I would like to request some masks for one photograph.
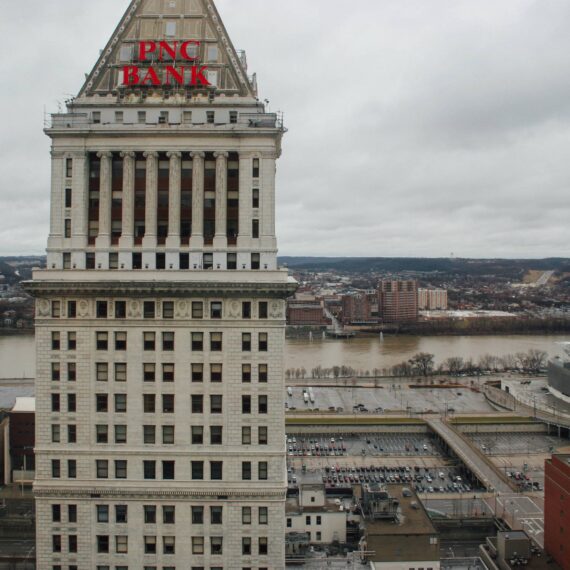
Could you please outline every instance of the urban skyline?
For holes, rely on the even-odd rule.
[[[251,68],[259,73],[271,110],[286,110],[285,125],[290,130],[280,171],[281,185],[276,199],[282,255],[417,256],[504,257],[544,257],[565,255],[569,238],[567,192],[569,173],[564,152],[569,111],[567,97],[568,40],[562,22],[568,21],[568,6],[509,1],[500,4],[439,1],[429,12],[420,1],[396,7],[387,2],[361,2],[358,9],[347,15],[339,2],[275,5],[254,0],[220,1],[220,7],[237,47],[249,51]],[[47,144],[38,127],[44,105],[49,113],[78,89],[82,73],[89,71],[126,4],[106,0],[91,6],[59,0],[48,5],[36,2],[10,4],[2,21],[7,44],[18,45],[19,58],[2,57],[1,72],[13,79],[13,91],[1,94],[5,108],[19,109],[6,118],[1,147],[5,158],[0,169],[4,182],[0,197],[0,254],[42,254],[49,200]],[[34,170],[26,167],[29,154],[38,157]],[[36,40],[24,45],[17,39],[22,33]],[[41,45],[43,57],[32,57]],[[352,80],[339,82],[340,73]],[[352,198],[343,200],[348,187]]]

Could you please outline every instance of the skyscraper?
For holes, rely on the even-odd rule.
[[[37,403],[36,461],[37,557],[39,570],[284,569],[284,511],[286,483],[283,389],[284,300],[296,286],[277,266],[275,227],[275,175],[284,129],[279,115],[267,113],[257,96],[256,76],[248,77],[245,54],[235,50],[212,0],[133,0],[77,97],[68,102],[67,113],[54,115],[46,132],[52,140],[51,214],[47,269],[36,272],[27,289],[36,297]]]

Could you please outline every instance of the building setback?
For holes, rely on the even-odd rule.
[[[570,453],[554,455],[545,462],[545,481],[544,485],[545,497],[545,507],[544,518],[545,524],[544,539],[546,552],[560,565],[563,570],[570,570],[570,547],[568,543],[567,533],[570,528]]]
[[[245,54],[236,52],[212,0],[133,0],[78,96],[68,103],[67,113],[54,115],[47,133],[52,141],[51,211],[46,270],[36,271],[27,288],[36,298],[36,458],[37,568],[43,570],[58,568],[83,570],[163,568],[284,569],[286,476],[283,392],[283,355],[286,299],[297,286],[276,264],[275,175],[284,129],[278,116],[266,113],[258,98],[255,77],[248,78]],[[175,82],[166,67],[185,67],[196,81]]]

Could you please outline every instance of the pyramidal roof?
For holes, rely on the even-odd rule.
[[[248,79],[245,53],[236,51],[231,41],[213,0],[132,0],[129,6],[78,95],[80,99],[96,96],[116,95],[140,89],[171,90],[179,89],[202,90],[215,90],[217,94],[250,98],[256,98],[255,78]]]

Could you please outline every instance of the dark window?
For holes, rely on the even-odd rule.
[[[175,341],[175,333],[173,332],[163,332],[162,335],[162,350],[165,351],[174,351]]]
[[[211,405],[210,408],[210,412],[213,414],[219,414],[223,413],[222,407],[223,408],[222,402],[223,404],[223,396],[221,395],[211,395],[210,398]]]
[[[263,301],[259,303],[259,318],[262,319],[267,319],[268,317],[268,303]]]
[[[261,480],[267,480],[268,478],[268,463],[266,462],[259,462],[258,467],[258,479]]]
[[[256,159],[253,159],[253,163],[252,174],[253,178],[259,178],[260,170],[260,161],[258,158],[254,158]]]
[[[192,506],[191,510],[192,516],[192,524],[196,524],[200,525],[204,523],[204,508],[200,506]]]
[[[68,318],[73,319],[71,318],[76,318],[77,313],[76,310],[77,305],[76,301],[68,301],[67,306],[67,314]]]
[[[222,381],[222,364],[211,364],[210,367],[210,381],[213,383],[221,383]]]
[[[192,461],[191,464],[192,480],[203,480],[204,478],[204,463],[201,461]]]
[[[259,383],[267,383],[268,381],[268,368],[267,364],[259,364],[258,367],[258,379]]]
[[[196,363],[191,365],[191,378],[192,382],[196,383],[200,383],[203,382],[203,364],[199,363]]]
[[[203,351],[203,333],[192,333],[191,347],[192,351]]]
[[[51,408],[52,412],[59,412],[60,410],[60,394],[55,393],[51,395]]]
[[[153,301],[145,301],[144,304],[143,315],[145,319],[154,319],[155,317],[155,302]]]
[[[210,508],[210,520],[211,524],[215,525],[219,525],[223,524],[223,507],[219,506],[213,506],[211,507]]]
[[[156,253],[156,270],[164,270],[166,266],[166,261],[164,253]],[[159,223],[158,228],[158,237],[166,237],[168,230],[168,226],[163,224]]]
[[[210,303],[210,317],[213,319],[221,319],[222,317],[222,302],[216,301]]]
[[[237,254],[233,253],[228,253],[227,256],[227,269],[230,270],[236,270],[237,268]]]
[[[144,513],[144,520],[145,524],[156,524],[156,507],[152,505],[146,505],[143,507]]]
[[[245,319],[251,319],[251,302],[242,302],[242,318]]]
[[[174,413],[175,405],[174,395],[172,394],[163,394],[162,397],[162,412],[165,413],[170,413],[168,414]]]
[[[254,270],[259,270],[260,268],[260,254],[258,253],[252,253],[251,256],[251,269]]]
[[[268,554],[268,539],[265,537],[260,537],[259,540],[258,544],[259,548],[259,555],[264,556]]]
[[[106,319],[108,316],[108,305],[107,301],[97,301],[96,304],[96,317],[100,319]]]
[[[211,461],[210,464],[210,479],[213,480],[222,480],[223,478],[223,462],[219,461]]]
[[[132,266],[134,270],[138,270],[142,269],[142,254],[140,253],[133,253],[132,256]]]
[[[203,317],[203,302],[199,301],[196,301],[192,302],[192,318],[195,319],[202,319]]]
[[[95,254],[93,253],[86,253],[86,269],[90,270],[95,269],[95,261],[96,263]]]
[[[201,395],[192,395],[191,398],[191,405],[192,413],[201,414],[203,413],[203,396]]]
[[[210,333],[210,350],[213,352],[222,351],[222,333],[221,333],[214,332]]]
[[[98,479],[107,479],[109,475],[108,468],[108,461],[106,460],[96,460],[96,474]]]
[[[65,208],[71,208],[72,206],[72,189],[70,188],[66,188],[65,191]]]
[[[127,479],[127,461],[125,460],[115,460],[115,478],[118,479]]]
[[[68,522],[71,523],[76,523],[77,521],[77,505],[68,505]]]
[[[179,256],[179,260],[180,270],[188,270],[190,267],[190,261],[189,254],[187,253],[180,253]],[[187,235],[184,234],[184,230],[182,230],[182,236],[187,238],[190,234],[190,228],[188,228],[187,233]]]
[[[77,377],[76,372],[76,363],[74,362],[68,362],[67,367],[67,378],[69,382],[75,382]]]
[[[104,444],[108,443],[108,426],[104,424],[98,424],[100,425],[96,425],[96,443],[99,443]]]
[[[162,315],[163,319],[173,319],[174,317],[174,302],[170,301],[164,301],[162,307]]]
[[[222,445],[223,441],[223,427],[221,426],[211,426],[210,429],[210,443],[213,445]]]
[[[251,412],[251,396],[249,395],[242,395],[242,413],[245,414],[250,414]]]
[[[242,367],[242,382],[245,383],[250,383],[251,381],[251,365],[249,364],[243,364]]]
[[[97,332],[96,335],[96,346],[97,350],[108,350],[108,333],[106,332]]]
[[[55,332],[55,331],[51,333],[51,346],[52,350],[60,350],[60,332]]]
[[[115,522],[120,524],[124,524],[128,522],[128,506],[126,505],[115,505]]]
[[[259,238],[259,220],[257,219],[252,219],[252,238],[257,239]]]
[[[143,407],[144,413],[155,413],[156,409],[156,396],[153,394],[144,394],[143,397]]]
[[[267,445],[268,443],[268,428],[265,426],[259,426],[258,429],[258,441],[259,445]]]
[[[251,480],[252,476],[252,466],[251,462],[242,462],[242,480]]]
[[[153,332],[144,332],[143,335],[143,347],[145,351],[154,351],[155,349],[155,342],[156,334]]]
[[[162,461],[162,476],[163,480],[174,480],[175,478],[175,462],[173,461]]]
[[[144,382],[155,382],[156,378],[156,365],[153,363],[144,363],[143,366],[143,378]]]
[[[143,461],[143,475],[145,480],[151,480],[156,479],[156,461],[150,461],[146,460],[148,461]]]
[[[108,412],[108,395],[106,394],[97,394],[96,397],[96,412],[100,413],[104,413]]]
[[[268,412],[268,397],[263,395],[262,395],[260,396],[259,397],[258,406],[258,410],[260,414],[267,414]]]
[[[115,313],[115,318],[120,319],[125,319],[126,317],[126,302],[124,301],[115,301],[114,305]]]
[[[192,426],[191,429],[191,440],[192,444],[197,445],[202,445],[203,443],[203,436],[204,430],[203,426]]]
[[[162,378],[163,382],[165,382],[169,383],[174,382],[175,374],[175,365],[171,363],[164,363],[162,366]]]
[[[250,352],[251,350],[251,333],[242,333],[242,351],[246,352]]]
[[[51,380],[54,381],[60,381],[60,363],[51,363]]]
[[[52,460],[51,463],[52,478],[60,478],[61,476],[61,467],[60,460]]]
[[[252,194],[252,207],[255,208],[259,208],[259,203],[260,194],[259,189],[253,189]]]
[[[98,535],[97,538],[97,552],[100,553],[109,553],[109,536],[105,535]]]
[[[61,506],[59,505],[52,505],[52,522],[61,522]]]
[[[61,552],[62,550],[61,535],[52,535],[52,551],[55,552]]]
[[[115,332],[115,350],[118,351],[123,351],[127,350],[127,333],[125,332]]]
[[[266,333],[259,333],[258,346],[258,350],[264,352],[268,351],[268,334]]]
[[[68,433],[68,443],[76,443],[77,441],[77,426],[73,424],[69,424],[67,429]]]

